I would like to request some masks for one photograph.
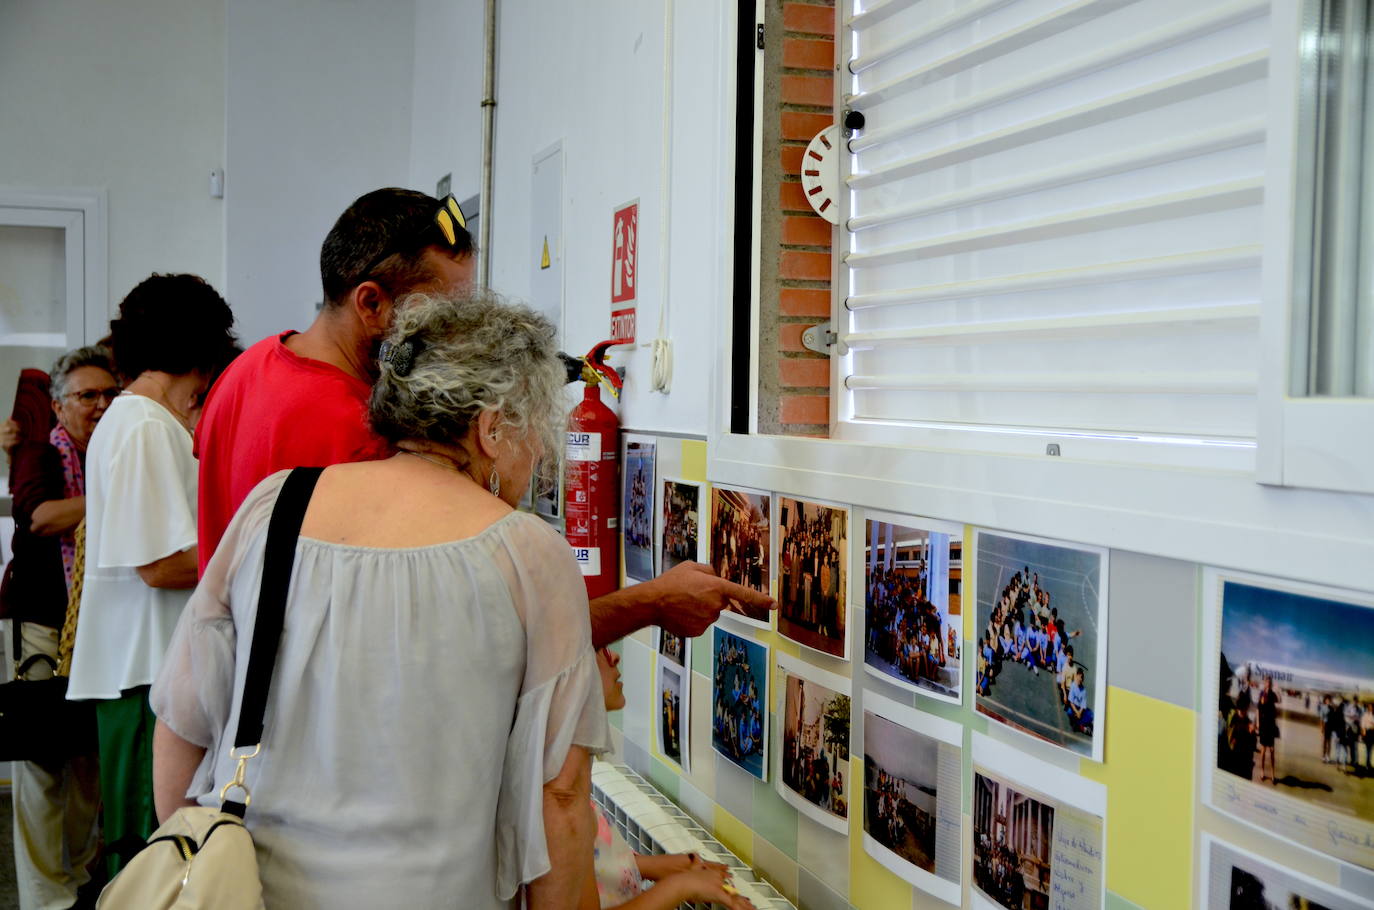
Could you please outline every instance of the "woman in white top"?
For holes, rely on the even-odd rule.
[[[536,516],[514,510],[542,455],[555,452],[561,435],[563,374],[555,356],[552,325],[535,312],[478,294],[464,299],[413,297],[399,305],[370,402],[371,426],[400,451],[388,460],[339,465],[324,470],[305,516],[297,546],[280,647],[266,705],[262,752],[247,765],[248,825],[253,834],[267,906],[296,910],[401,907],[502,908],[525,886],[530,907],[574,907],[581,889],[596,826],[589,808],[590,756],[609,748],[609,736],[584,584],[567,542]],[[268,520],[286,471],[265,479],[245,500],[217,549],[179,627],[151,699],[158,721],[154,760],[159,813],[164,818],[183,804],[214,805],[236,769],[230,753],[255,619]]]
[[[111,404],[92,434],[85,463],[87,522],[84,588],[68,690],[70,699],[96,699],[105,841],[112,875],[156,827],[151,785],[152,716],[146,700],[178,619],[196,581],[196,510],[197,470],[191,435],[207,386],[235,353],[231,311],[221,295],[194,275],[152,275],[129,292],[110,328],[117,369],[131,382]]]

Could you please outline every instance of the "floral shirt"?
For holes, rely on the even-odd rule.
[[[603,909],[618,906],[638,896],[642,889],[642,881],[633,851],[621,835],[613,828],[600,809],[593,804],[598,823],[594,846],[596,880],[600,905]]]

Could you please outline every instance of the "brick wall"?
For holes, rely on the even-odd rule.
[[[800,341],[804,328],[829,319],[831,302],[832,226],[810,209],[800,182],[803,153],[811,138],[834,122],[835,12],[833,0],[770,0],[767,6],[762,123],[763,145],[761,166],[762,200],[760,291],[760,356],[759,431],[795,435],[827,435],[828,427],[829,358],[805,350]]]

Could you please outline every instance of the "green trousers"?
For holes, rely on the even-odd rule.
[[[114,877],[157,827],[153,794],[152,771],[152,748],[155,719],[148,702],[149,686],[126,690],[119,699],[97,701],[96,711],[100,765],[100,783],[103,806],[103,828],[109,877]]]

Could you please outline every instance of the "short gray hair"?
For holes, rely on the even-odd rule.
[[[511,303],[488,291],[472,290],[453,296],[413,294],[400,301],[387,340],[388,349],[405,348],[410,357],[383,357],[369,403],[369,419],[374,432],[394,444],[404,439],[421,439],[454,445],[466,436],[481,411],[495,410],[500,426],[520,435],[530,431],[543,447],[544,465],[556,464],[566,418],[562,390],[567,375],[557,356],[554,325],[544,316],[526,306]]]
[[[50,371],[50,393],[53,401],[60,401],[66,396],[69,377],[74,371],[82,367],[97,367],[115,375],[112,356],[109,349],[101,345],[93,345],[80,347],[66,352],[57,359]]]

